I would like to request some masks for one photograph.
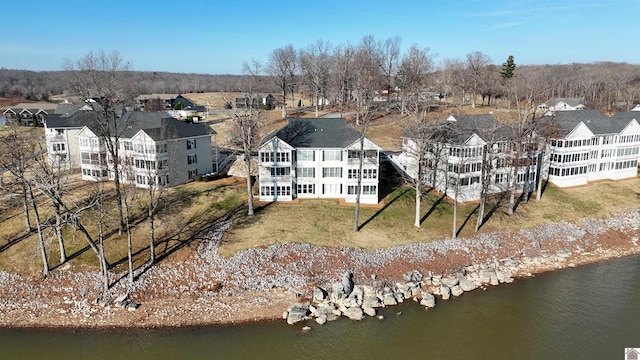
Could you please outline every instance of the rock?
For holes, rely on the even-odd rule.
[[[382,303],[383,301],[384,306],[393,306],[398,304],[397,300],[393,293],[392,292],[388,292],[383,294]]]
[[[510,277],[510,275],[508,272],[500,270],[496,270],[496,275],[498,282],[502,283],[506,281],[504,280]]]
[[[492,275],[492,272],[484,270],[480,272],[479,275],[480,280],[483,284],[490,283]]]
[[[461,279],[459,283],[460,288],[464,291],[466,291],[466,292],[475,290],[477,287],[476,283],[472,281],[465,279]]]
[[[453,277],[446,277],[441,280],[441,284],[445,285],[450,288],[454,286],[459,284],[459,280],[457,278]]]
[[[458,285],[455,285],[451,287],[451,294],[456,297],[458,297],[464,293],[463,289]]]
[[[341,282],[336,282],[332,284],[331,302],[336,302],[346,297],[343,286]]]
[[[343,288],[344,293],[348,296],[352,292],[354,288],[353,275],[351,272],[348,272],[342,275],[341,281]]]
[[[319,287],[314,287],[313,290],[313,302],[318,303],[319,303],[325,300],[327,296],[327,292],[323,289]]]
[[[322,325],[326,323],[327,321],[327,315],[321,315],[315,319],[315,322],[320,325]]]
[[[451,295],[451,291],[450,288],[445,285],[441,285],[440,288],[440,294],[443,300],[447,300],[449,299]]]
[[[289,324],[293,324],[307,319],[307,315],[309,311],[309,303],[305,303],[303,304],[294,304],[290,306],[288,310],[287,323]]]
[[[397,302],[399,303],[403,303],[405,299],[405,297],[403,293],[402,292],[398,292],[394,295],[395,297]]]
[[[309,326],[304,326],[302,329],[303,332],[308,332],[312,330],[313,329]]]
[[[402,294],[404,298],[410,297],[410,295],[409,286],[405,283],[398,283],[396,284],[396,288],[397,290],[396,295],[398,295]]]
[[[376,316],[376,310],[374,308],[370,307],[364,307],[363,305],[362,309],[364,313],[368,316],[372,317]]]
[[[120,302],[124,302],[128,298],[128,294],[125,293],[125,294],[120,295],[115,298],[114,303]]]
[[[422,298],[420,302],[420,305],[430,308],[436,307],[435,306],[435,300],[436,302],[435,296],[429,293],[423,293],[422,296]]]
[[[140,304],[136,303],[130,302],[126,307],[128,311],[136,311],[140,306]]]
[[[363,311],[361,308],[357,307],[352,307],[354,308],[349,308],[342,314],[352,320],[356,320],[359,321],[363,319],[364,317]]]
[[[379,320],[383,320],[384,318],[384,316],[382,315],[378,315],[377,318]]]
[[[499,281],[497,275],[494,273],[492,273],[490,279],[489,283],[494,286],[499,284]]]
[[[365,295],[362,302],[362,307],[368,307],[375,308],[382,307],[383,305],[380,299],[380,298],[375,295]]]
[[[327,321],[334,321],[338,319],[339,317],[340,316],[333,313],[330,313],[329,315],[328,313],[326,317]]]
[[[288,314],[288,311],[284,311],[282,317],[284,320],[287,320],[288,316],[289,312]]]

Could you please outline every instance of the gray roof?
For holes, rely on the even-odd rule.
[[[457,134],[453,135],[454,142],[462,143],[468,139],[474,133],[486,141],[495,141],[512,139],[514,134],[514,126],[499,122],[492,114],[478,114],[476,115],[453,115],[449,118],[455,119],[455,121],[448,120],[454,127],[450,130]]]
[[[639,117],[632,112],[617,113],[612,117],[606,116],[596,110],[584,110],[578,111],[559,112],[553,116],[549,117],[561,133],[566,136],[582,122],[589,128],[594,135],[616,134],[621,132],[629,123],[632,119],[636,119]]]
[[[296,148],[344,148],[360,138],[361,133],[347,125],[346,120],[342,118],[290,118],[287,125],[269,134],[261,141],[261,145],[276,137],[284,141],[288,144]]]
[[[192,124],[170,117],[164,112],[136,112],[126,112],[116,120],[117,130],[120,138],[131,138],[137,133],[142,130],[156,141],[209,135],[216,133],[204,124],[198,123]],[[48,115],[45,120],[48,128],[60,128],[81,127],[86,126],[93,132],[98,135],[103,133],[98,121],[97,112],[93,111],[78,111],[69,116],[59,115]],[[110,123],[110,131],[114,134],[114,126]]]
[[[584,105],[584,99],[582,98],[551,98],[543,104],[549,107],[554,106],[560,102],[563,102],[573,107],[575,107],[579,105]]]

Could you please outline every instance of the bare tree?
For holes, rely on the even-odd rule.
[[[254,205],[252,187],[252,155],[259,145],[261,111],[251,106],[247,106],[242,109],[235,108],[235,122],[233,131],[235,135],[234,144],[241,147],[246,167],[247,177],[246,183],[247,189],[247,194],[248,216],[254,216]],[[262,65],[256,59],[251,62],[243,64],[243,72],[250,76],[250,81],[248,81],[244,90],[249,104],[259,101],[257,90],[260,85],[260,74],[262,70]]]
[[[344,109],[346,104],[351,101],[353,86],[353,78],[355,54],[355,48],[349,44],[335,47],[333,53],[332,82],[336,92],[339,105],[340,116],[343,116]]]
[[[490,64],[491,60],[489,56],[479,51],[475,51],[470,53],[466,57],[466,62],[467,76],[471,79],[469,88],[472,92],[472,106],[474,109],[476,104],[475,99],[480,91],[482,86],[483,77],[485,76],[486,66]]]
[[[287,117],[286,108],[286,99],[287,91],[291,89],[294,81],[297,67],[297,54],[292,45],[287,45],[287,46],[273,50],[270,54],[266,69],[267,74],[271,76],[282,92],[283,98],[282,118]]]
[[[127,125],[119,121],[121,113],[129,106],[133,105],[135,94],[134,85],[129,78],[130,65],[122,59],[119,53],[115,51],[111,52],[99,51],[97,52],[90,52],[83,57],[74,61],[66,60],[64,67],[70,74],[70,85],[73,93],[83,98],[93,109],[92,113],[95,127],[99,133],[95,134],[104,140],[110,157],[111,166],[110,170],[115,184],[116,205],[118,213],[120,234],[124,232],[125,225],[123,209],[121,182],[120,138]]]
[[[386,79],[386,83],[384,86],[387,91],[387,101],[391,101],[390,97],[393,87],[393,82],[399,65],[400,55],[401,38],[398,36],[385,39],[381,44],[381,69]]]
[[[309,46],[306,50],[301,51],[299,58],[304,80],[314,94],[315,100],[315,117],[319,116],[319,109],[321,98],[326,102],[326,89],[327,89],[331,65],[331,47],[330,43],[322,40],[318,40]]]
[[[356,125],[361,127],[359,158],[359,167],[357,180],[354,225],[354,232],[359,231],[359,220],[360,202],[362,178],[362,171],[365,153],[364,148],[366,133],[374,112],[373,102],[375,94],[379,88],[380,68],[380,52],[378,42],[374,40],[373,36],[369,35],[362,39],[357,49],[355,56],[355,64],[354,78],[355,90],[357,93],[356,118]]]

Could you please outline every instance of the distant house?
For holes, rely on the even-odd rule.
[[[538,106],[538,109],[546,111],[547,113],[561,111],[565,111],[582,110],[586,108],[584,104],[584,98],[552,98]]]
[[[346,120],[341,118],[303,119],[291,118],[287,125],[265,137],[261,142],[259,149],[259,200],[264,201],[288,201],[298,198],[320,199],[324,198],[343,199],[347,202],[355,202],[359,191],[362,204],[377,204],[379,200],[379,147],[368,139],[364,139],[364,158],[360,188],[358,188],[360,145],[360,133],[347,125]]]
[[[173,186],[194,180],[197,175],[210,173],[217,169],[217,160],[212,150],[212,138],[216,134],[209,127],[201,124],[190,124],[168,116],[162,112],[125,112],[117,118],[122,170],[119,178],[124,182],[134,183],[138,187],[160,187]],[[67,169],[79,168],[84,180],[115,180],[113,164],[94,111],[76,111],[70,115],[51,115],[46,118],[45,130],[49,160],[52,166]]]
[[[174,102],[177,97],[181,95],[177,94],[157,94],[147,94],[139,95],[136,99],[136,109],[140,111],[161,111],[174,108]]]
[[[548,148],[546,152],[544,168],[548,168],[548,180],[560,187],[583,185],[591,181],[607,179],[615,180],[636,177],[638,172],[638,162],[640,155],[640,125],[638,121],[638,112],[625,112],[617,113],[612,117],[606,116],[595,110],[585,110],[572,112],[559,112],[546,117],[542,120],[548,132],[553,133],[548,136]]]
[[[43,122],[44,116],[54,112],[57,105],[53,103],[41,102],[37,103],[20,103],[11,108],[5,110],[2,114],[6,119],[7,124],[12,125],[12,124],[26,126],[42,126]]]
[[[255,109],[261,108],[270,109],[274,108],[276,99],[271,93],[267,95],[258,95],[252,99],[252,98],[248,96],[240,97],[235,98],[235,107],[241,109],[245,109],[251,107]]]

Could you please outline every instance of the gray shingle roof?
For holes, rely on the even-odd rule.
[[[342,118],[290,118],[287,125],[269,134],[261,141],[261,145],[269,141],[274,137],[277,137],[294,147],[299,148],[343,148],[351,144],[359,138],[361,133],[347,125],[346,120]]]
[[[556,125],[561,133],[566,136],[581,122],[585,124],[591,131],[595,135],[616,134],[622,131],[628,125],[630,121],[636,117],[628,113],[619,113],[612,117],[606,116],[596,110],[583,110],[579,111],[573,111],[559,112],[550,118]]]
[[[199,123],[195,124],[188,123],[169,117],[165,112],[139,112],[126,112],[121,116],[117,118],[117,131],[120,138],[130,138],[143,129],[154,141],[201,136],[216,133],[204,124]],[[86,126],[93,132],[99,135],[102,131],[98,123],[97,113],[93,111],[78,111],[69,116],[57,115],[48,115],[46,118],[47,127],[52,128],[58,128],[81,127]],[[113,125],[110,131],[115,134]]]
[[[584,99],[582,98],[551,98],[543,104],[549,107],[555,106],[557,104],[562,101],[569,105],[573,107],[575,107],[579,105],[584,104]]]

